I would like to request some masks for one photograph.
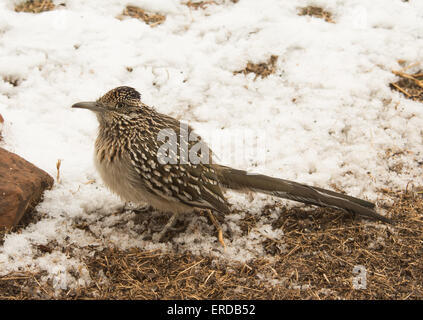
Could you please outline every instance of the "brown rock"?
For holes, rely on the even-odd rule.
[[[10,227],[16,225],[27,211],[31,210],[37,205],[41,198],[43,191],[47,188],[51,188],[54,181],[52,177],[45,172],[17,155],[0,148],[0,226]]]

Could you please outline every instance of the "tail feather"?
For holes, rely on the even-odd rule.
[[[392,224],[391,220],[375,212],[373,203],[350,196],[317,187],[313,187],[295,182],[257,174],[249,174],[245,171],[222,166],[219,166],[217,172],[223,187],[235,190],[250,190],[304,203],[324,207],[329,207],[338,209],[370,218],[370,219],[379,220]]]

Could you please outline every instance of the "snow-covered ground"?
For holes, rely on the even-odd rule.
[[[243,217],[243,212],[226,217],[235,235],[232,241],[227,240],[227,254],[215,245],[215,232],[203,217],[193,217],[187,231],[168,243],[160,244],[142,240],[132,212],[117,213],[124,203],[105,188],[94,169],[92,157],[97,121],[91,112],[71,109],[73,103],[97,98],[110,89],[122,85],[133,86],[141,92],[143,101],[162,112],[188,122],[209,142],[222,163],[267,174],[323,187],[336,186],[352,195],[376,201],[382,197],[377,188],[404,189],[408,182],[423,185],[422,167],[417,163],[423,160],[423,106],[389,89],[389,83],[396,79],[391,70],[400,70],[399,59],[410,63],[420,62],[423,55],[423,1],[346,0],[318,1],[243,0],[208,6],[205,10],[193,10],[177,1],[59,0],[54,3],[67,3],[55,10],[39,14],[17,13],[13,11],[16,0],[2,0],[0,4],[0,112],[5,120],[1,146],[25,158],[55,177],[57,160],[61,159],[60,181],[48,192],[36,212],[43,217],[20,232],[7,234],[0,249],[0,276],[14,271],[47,270],[45,279],[51,279],[60,289],[91,281],[81,258],[104,246],[189,250],[197,254],[213,254],[218,258],[241,261],[265,255],[258,243],[264,235],[283,239],[283,231],[272,229],[269,219],[278,217],[276,211],[272,217],[259,218],[259,228],[242,238],[236,222]],[[153,28],[138,19],[115,19],[128,3],[166,15],[166,22]],[[279,56],[276,72],[266,78],[232,73],[244,68],[248,61],[265,62],[271,55]],[[236,208],[259,215],[263,205],[275,200],[258,195],[253,198],[228,193],[228,199]],[[318,4],[333,13],[334,23],[297,14],[298,7]],[[244,137],[257,137],[258,147],[246,144],[241,157],[228,152],[228,142]],[[58,248],[41,256],[36,247],[54,241]],[[74,226],[81,221],[89,225],[89,231]],[[63,249],[70,245],[76,248],[70,257]],[[402,170],[393,171],[388,168],[402,163]],[[70,272],[77,269],[82,277],[75,279]]]

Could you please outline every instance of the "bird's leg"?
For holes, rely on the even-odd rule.
[[[147,204],[146,204],[143,206],[138,207],[134,208],[131,209],[131,206],[129,202],[125,202],[122,207],[119,211],[119,213],[122,213],[128,210],[130,210],[137,214],[142,213],[143,213],[150,210],[151,208],[151,206]]]
[[[224,248],[225,252],[226,250],[226,246],[223,239],[223,232],[219,222],[217,221],[216,217],[215,217],[210,209],[206,209],[207,212],[211,221],[215,227],[218,233],[218,239],[220,243],[221,243]]]
[[[125,202],[118,212],[120,213],[124,213],[125,212],[127,208],[126,209],[127,205],[127,202]]]
[[[216,211],[214,215],[216,219],[220,224],[223,224],[225,222],[225,218],[224,214],[217,212]],[[226,233],[229,237],[231,240],[233,236],[233,231],[229,224],[226,224],[226,229],[227,227]]]
[[[167,223],[160,232],[155,234],[152,236],[152,240],[155,241],[160,242],[163,238],[169,229],[173,227],[177,220],[178,214],[179,213],[173,213],[173,214],[170,218]]]
[[[150,205],[147,204],[141,207],[137,207],[132,210],[135,214],[139,214],[144,213],[151,210],[152,209]]]

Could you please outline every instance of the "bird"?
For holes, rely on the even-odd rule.
[[[214,163],[212,150],[191,127],[170,116],[161,113],[141,101],[141,94],[134,88],[127,86],[120,86],[109,91],[95,101],[76,102],[71,108],[87,109],[95,113],[99,124],[97,137],[95,142],[94,161],[96,168],[106,187],[126,201],[138,204],[147,204],[159,211],[171,213],[171,217],[162,230],[153,236],[153,240],[161,241],[166,233],[175,223],[179,214],[202,211],[206,213],[217,231],[218,240],[226,250],[222,228],[215,214],[224,216],[230,212],[229,204],[224,194],[227,189],[242,192],[256,192],[315,206],[332,208],[370,219],[392,224],[392,220],[376,212],[374,203],[322,188],[260,174],[253,174],[245,171]]]

